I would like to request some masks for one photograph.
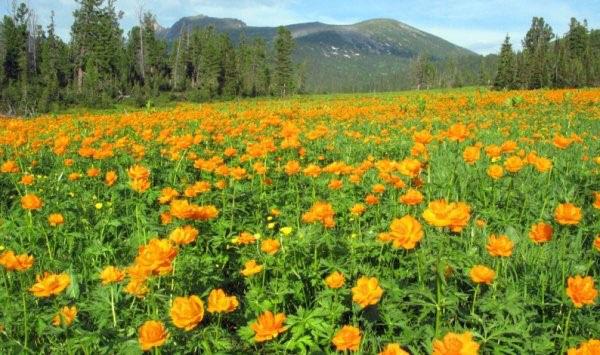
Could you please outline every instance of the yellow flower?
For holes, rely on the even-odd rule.
[[[98,209],[98,210],[103,208],[103,203],[99,203],[101,202],[95,204],[95,208]]]
[[[281,229],[280,227],[280,231],[284,236],[288,236],[293,232],[293,228],[291,227],[282,227]]]

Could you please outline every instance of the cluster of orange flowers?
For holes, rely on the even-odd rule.
[[[169,230],[162,237],[146,238],[129,266],[105,266],[94,279],[109,291],[122,290],[138,302],[161,283],[151,281],[175,275],[175,259],[200,249],[190,246],[198,240],[213,240],[214,230],[201,228],[200,222],[217,220],[225,241],[229,264],[236,265],[229,277],[238,278],[253,290],[270,280],[273,262],[291,263],[287,237],[294,229],[280,225],[295,207],[301,221],[328,235],[343,231],[349,219],[349,240],[370,243],[363,235],[373,236],[373,229],[364,230],[366,224],[389,225],[388,229],[378,234],[377,240],[401,251],[402,257],[421,257],[431,241],[425,235],[470,232],[472,239],[483,233],[482,249],[488,259],[503,265],[521,251],[522,241],[510,231],[503,232],[480,210],[481,204],[470,193],[435,190],[440,152],[460,163],[454,168],[481,176],[493,193],[519,182],[527,171],[550,187],[562,166],[561,157],[580,149],[582,163],[591,166],[591,176],[597,175],[600,159],[591,143],[598,142],[591,132],[567,133],[577,112],[600,115],[598,90],[577,92],[568,100],[574,111],[568,118],[568,129],[548,118],[532,124],[518,119],[516,112],[498,112],[497,108],[517,93],[479,93],[468,98],[448,95],[427,95],[427,115],[414,124],[406,124],[410,118],[423,116],[416,104],[403,96],[394,98],[393,106],[383,98],[331,99],[326,105],[312,98],[289,105],[262,101],[179,107],[171,111],[117,115],[85,115],[81,117],[41,118],[35,122],[10,120],[0,121],[0,175],[15,186],[15,207],[35,235],[42,219],[49,256],[77,220],[71,208],[59,209],[46,180],[51,177],[70,186],[64,196],[76,197],[74,186],[93,186],[95,209],[102,210],[102,188],[117,197],[122,184],[137,193],[127,195],[153,207],[154,224]],[[138,341],[143,351],[161,347],[178,334],[169,332],[168,327],[176,327],[178,332],[190,332],[211,319],[238,310],[243,294],[236,288],[237,297],[217,288],[206,295],[174,296],[172,283],[169,301],[169,323],[149,319],[138,328]],[[393,295],[391,281],[369,269],[358,274],[337,264],[321,281],[328,295],[344,296],[353,312],[373,308]],[[548,215],[545,201],[539,217],[525,224],[531,245],[546,244],[597,216],[576,194],[567,193]],[[258,226],[235,230],[243,223],[237,203],[259,188],[264,196],[283,187],[297,194],[297,206],[292,206],[272,211],[265,224],[266,237],[262,237]],[[281,306],[263,307],[249,324],[256,342],[271,341],[288,331],[286,313],[273,311]],[[598,293],[593,275],[569,276],[560,292],[576,308],[591,307],[597,303]],[[28,290],[35,298],[48,298],[67,293],[72,283],[77,287],[76,272],[62,273],[42,272]],[[476,354],[480,351],[473,332],[449,333],[432,343],[433,355]],[[14,250],[28,250],[26,245],[10,244],[11,249],[0,253],[0,265],[6,272],[21,272],[44,267],[45,259],[37,252],[18,254]],[[475,260],[465,272],[476,292],[500,286],[505,273]],[[341,324],[330,342],[337,351],[361,351],[364,332],[353,324]],[[536,94],[521,92],[524,107],[565,103],[571,91],[545,91]],[[74,305],[61,303],[50,322],[56,327],[68,327],[75,323],[80,310]],[[568,350],[568,354],[595,354],[600,347],[600,341],[592,339]],[[384,354],[409,354],[400,344],[391,343],[374,350]],[[37,168],[49,159],[55,159],[56,177]],[[592,196],[591,208],[600,209],[600,192],[586,192],[585,202]],[[308,210],[302,189],[313,188],[313,199]],[[482,134],[494,130],[503,137],[496,141],[484,139]],[[340,137],[352,147],[342,152],[335,139]],[[592,248],[600,253],[600,234],[592,240]],[[359,130],[366,117],[375,129]],[[536,132],[514,137],[514,128]],[[298,220],[298,237],[306,234]],[[274,205],[250,207],[267,211]],[[232,212],[229,230],[224,217]],[[390,205],[401,213],[390,214]],[[468,228],[472,217],[477,228]],[[87,129],[74,130],[76,123]],[[122,288],[113,285],[126,281]],[[242,189],[244,197],[235,196]],[[382,256],[388,246],[381,246]]]

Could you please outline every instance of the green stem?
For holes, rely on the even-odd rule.
[[[570,321],[571,316],[572,312],[572,308],[570,306],[569,310],[565,324],[565,328],[563,338],[561,349],[561,354],[564,354],[565,352],[566,345],[569,331]]]
[[[117,327],[117,323],[115,307],[114,294],[114,286],[111,286],[110,289],[110,294],[111,300],[110,298],[111,304],[111,309],[113,321],[113,327],[115,328]]]
[[[24,342],[24,348],[27,348],[28,342],[28,332],[29,334],[28,326],[27,321],[28,323],[27,315],[28,317],[27,310],[27,309],[25,297],[25,293],[22,293],[23,313],[24,314],[23,318],[23,322]]]
[[[473,315],[475,314],[475,307],[478,294],[480,289],[480,285],[478,283],[477,285],[474,293],[473,302],[472,300],[471,310],[470,314]]]

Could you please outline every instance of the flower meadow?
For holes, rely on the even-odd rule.
[[[600,354],[600,331],[600,90],[576,90],[487,92],[474,90],[300,97],[284,100],[243,100],[128,113],[88,113],[0,121],[0,353],[133,354],[144,352],[245,354],[353,352],[367,354]]]

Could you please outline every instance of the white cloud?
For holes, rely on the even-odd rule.
[[[471,50],[480,54],[484,54],[497,53],[507,33],[511,36],[514,48],[518,48],[519,44],[516,39],[521,38],[525,33],[508,32],[489,30],[476,30],[469,28],[435,27],[431,27],[423,26],[422,30],[433,34],[446,40]]]

